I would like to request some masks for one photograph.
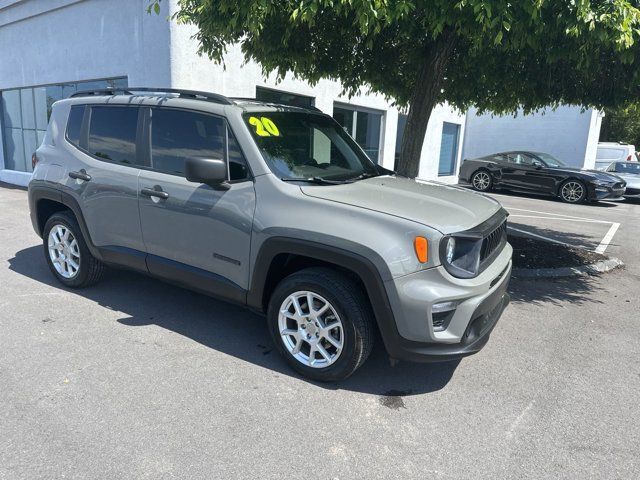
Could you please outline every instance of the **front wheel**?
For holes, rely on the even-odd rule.
[[[373,315],[368,301],[359,285],[347,276],[327,268],[310,268],[295,273],[285,278],[276,288],[270,300],[267,314],[270,331],[277,348],[291,367],[307,377],[321,381],[337,381],[349,377],[361,366],[370,354],[373,343]]]
[[[471,184],[475,190],[483,192],[489,191],[492,185],[492,181],[491,176],[488,171],[484,170],[478,170],[472,175],[471,180]]]
[[[569,180],[564,182],[560,188],[560,195],[561,200],[567,203],[580,203],[585,200],[586,194],[586,189],[583,183],[579,181],[575,180]]]

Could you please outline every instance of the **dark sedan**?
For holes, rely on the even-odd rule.
[[[626,185],[624,180],[614,175],[594,170],[584,170],[568,167],[551,155],[539,152],[514,151],[494,154],[479,158],[465,160],[460,169],[460,182],[469,183],[477,191],[487,191],[493,188],[504,188],[509,190],[556,196],[567,203],[579,203],[586,200],[595,201],[620,197],[624,194]]]

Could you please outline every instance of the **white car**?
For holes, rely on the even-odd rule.
[[[619,161],[636,161],[635,150],[635,146],[630,144],[615,142],[599,142],[598,144],[596,157],[595,168],[598,170],[605,170],[613,163]]]

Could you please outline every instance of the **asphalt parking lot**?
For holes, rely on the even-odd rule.
[[[636,257],[639,252],[636,242],[631,240],[627,233],[636,231],[634,223],[638,223],[638,215],[640,211],[640,202],[633,200],[605,201],[592,204],[572,205],[563,203],[554,198],[525,196],[520,194],[499,192],[489,194],[500,202],[509,213],[509,228],[514,233],[583,248],[616,257]],[[630,268],[635,269],[635,263],[630,261]]]
[[[597,249],[614,223],[619,224],[605,251],[625,261],[627,269],[600,276],[550,281],[512,281],[512,301],[483,352],[453,364],[399,364],[392,367],[379,344],[365,366],[352,378],[339,384],[315,384],[296,376],[275,353],[263,319],[230,305],[128,272],[112,271],[102,283],[83,291],[69,291],[56,284],[43,259],[40,240],[31,229],[25,191],[0,188],[0,479],[79,478],[266,478],[352,479],[356,478],[533,479],[636,479],[640,470],[640,332],[639,311],[640,263],[640,204],[605,202],[601,205],[567,205],[551,200],[496,194],[511,214],[512,226],[531,233]]]

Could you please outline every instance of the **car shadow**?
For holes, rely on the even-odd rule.
[[[580,275],[580,276],[561,278],[545,278],[535,279],[513,277],[510,283],[509,288],[512,304],[524,303],[540,305],[549,303],[557,305],[564,305],[568,303],[579,305],[591,303],[596,305],[604,302],[593,298],[595,293],[601,289],[598,285],[597,277],[589,275]],[[612,275],[617,274],[613,272],[604,275]]]
[[[512,303],[531,303],[538,304],[547,303],[560,304],[568,302],[574,304],[603,303],[593,298],[594,294],[600,290],[599,281],[599,275],[581,275],[572,277],[556,278],[518,278],[516,272],[511,281],[509,290]],[[514,225],[534,235],[534,237],[529,236],[520,232],[509,232],[509,237],[536,238],[540,236],[553,239],[583,249],[586,245],[595,246],[592,238],[582,234],[537,227],[529,224],[521,226],[513,221],[509,225]],[[549,252],[556,252],[553,257],[566,261],[570,266],[579,263],[574,258],[579,258],[575,249],[567,249],[567,252],[561,255],[557,254],[557,245],[549,243]],[[559,268],[567,265],[559,264],[551,268]],[[600,275],[616,275],[616,271]],[[519,252],[514,249],[514,261]]]
[[[586,248],[592,250],[598,246],[600,239],[591,235],[587,235],[582,233],[565,231],[557,229],[542,227],[527,223],[520,222],[516,219],[508,220],[508,231],[510,236],[517,236],[533,238],[540,238],[549,239],[564,243],[577,248]],[[610,225],[605,224],[604,231],[606,232]]]
[[[524,192],[514,191],[502,188],[494,188],[487,192],[490,194],[496,194],[514,197],[534,199],[544,200],[546,201],[558,203],[565,203],[557,197],[543,194],[537,194],[534,192]],[[594,207],[607,208],[616,207],[618,201],[609,201],[605,199],[600,201],[582,203],[582,205],[586,205]],[[471,185],[460,183],[457,186],[473,190]]]
[[[513,197],[526,198],[533,198],[541,200],[545,200],[551,202],[569,205],[571,204],[564,202],[557,197],[548,195],[536,194],[534,192],[528,193],[514,191],[503,189],[494,189],[489,192]],[[587,205],[591,207],[602,208],[609,208],[618,206],[615,201],[609,201],[605,200],[590,202],[584,202],[580,205]]]
[[[379,338],[370,357],[356,374],[343,382],[323,383],[311,381],[299,375],[290,368],[275,350],[264,317],[253,313],[244,308],[224,302],[129,271],[114,269],[109,269],[104,279],[97,285],[79,290],[68,289],[56,281],[42,257],[42,247],[34,246],[17,252],[9,261],[9,269],[34,280],[65,291],[70,295],[79,295],[95,302],[100,306],[125,314],[116,321],[124,326],[132,328],[155,325],[184,336],[207,347],[270,370],[299,379],[329,390],[346,390],[379,395],[381,404],[394,408],[403,403],[401,397],[433,392],[445,388],[460,362],[414,364],[406,362],[393,366]]]

